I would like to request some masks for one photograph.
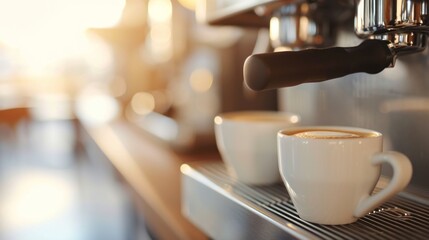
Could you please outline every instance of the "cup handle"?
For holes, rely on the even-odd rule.
[[[410,160],[403,154],[398,152],[392,151],[388,151],[386,152],[378,153],[373,156],[371,160],[373,164],[378,164],[387,163],[391,165],[393,169],[393,176],[387,186],[379,192],[373,195],[369,196],[365,196],[359,203],[357,207],[354,212],[354,216],[359,218],[364,216],[371,211],[404,189],[408,184],[412,176],[412,166]]]

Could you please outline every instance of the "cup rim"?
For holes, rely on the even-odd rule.
[[[354,140],[358,139],[362,139],[377,138],[382,137],[382,133],[379,132],[371,129],[362,128],[358,127],[346,126],[320,126],[315,125],[317,126],[307,126],[291,127],[280,130],[277,135],[280,137],[286,137],[297,138],[299,137],[289,134],[287,134],[291,132],[295,133],[298,131],[306,130],[306,129],[314,131],[321,130],[321,131],[328,130],[337,130],[341,131],[362,133],[373,134],[369,136],[362,136],[346,139],[348,138],[341,139],[341,141]],[[311,140],[324,141],[331,141],[334,139],[330,138],[311,138]],[[307,139],[310,140],[310,138]]]
[[[224,121],[242,122],[265,123],[268,121],[250,121],[247,119],[240,117],[245,115],[260,116],[267,116],[272,118],[272,122],[281,122],[286,121],[290,123],[297,123],[300,121],[300,117],[298,114],[290,112],[275,111],[253,110],[244,110],[242,111],[234,111],[221,113],[217,115],[214,119],[215,124],[220,124]]]

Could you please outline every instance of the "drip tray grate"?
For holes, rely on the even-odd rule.
[[[300,219],[283,184],[260,187],[249,186],[241,183],[230,177],[222,162],[212,162],[208,163],[197,163],[182,166],[183,186],[183,199],[182,204],[183,212],[192,222],[198,226],[210,236],[216,239],[284,238],[323,239],[429,239],[429,206],[404,195],[398,195],[388,202],[354,223],[345,225],[326,225],[314,224]],[[381,188],[377,187],[376,191]]]

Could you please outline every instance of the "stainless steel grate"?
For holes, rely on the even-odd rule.
[[[198,172],[205,177],[208,181],[225,190],[228,197],[240,202],[246,207],[258,209],[261,213],[266,215],[278,224],[288,225],[289,228],[296,228],[311,233],[315,238],[326,239],[429,239],[429,206],[400,195],[398,195],[391,200],[361,219],[354,223],[345,225],[320,225],[307,222],[299,218],[286,190],[283,184],[261,187],[254,187],[243,184],[230,177],[222,163],[215,163],[201,164],[192,167]]]

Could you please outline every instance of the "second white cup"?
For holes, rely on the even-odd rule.
[[[241,182],[248,184],[261,185],[267,185],[282,181],[281,180],[278,163],[276,138],[279,130],[296,125],[299,121],[299,117],[295,114],[270,111],[241,111],[221,114],[215,117],[215,133],[218,149],[224,162],[230,174],[237,178]]]

